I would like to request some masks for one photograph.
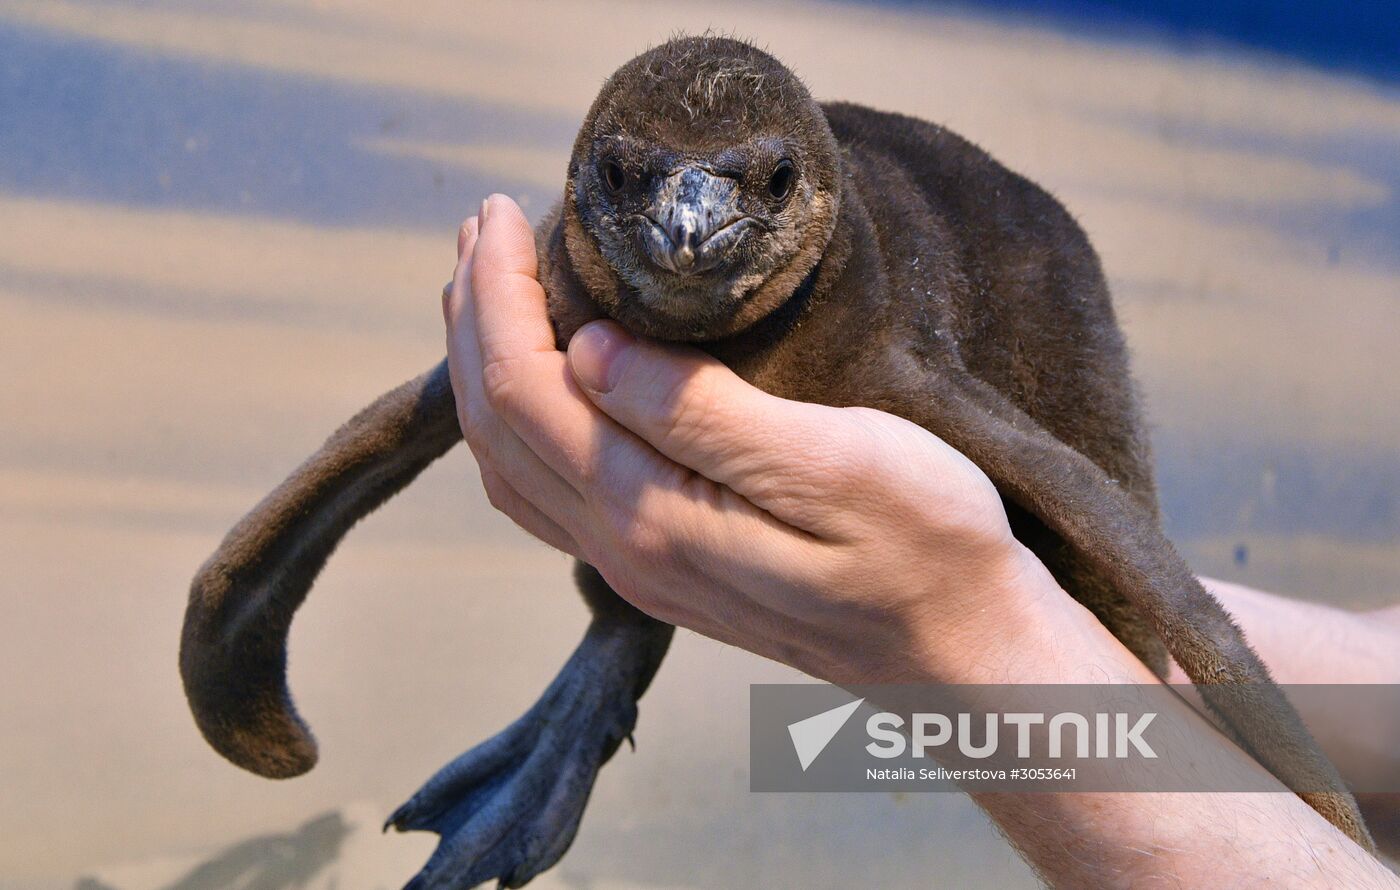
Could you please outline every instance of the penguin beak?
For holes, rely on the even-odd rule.
[[[738,208],[738,181],[732,178],[714,175],[698,167],[686,166],[660,182],[645,216],[650,224],[645,243],[652,260],[669,271],[683,275],[699,274],[718,266],[740,235],[748,218]]]

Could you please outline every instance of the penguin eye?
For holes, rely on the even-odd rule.
[[[622,166],[615,161],[607,160],[600,164],[601,177],[608,191],[615,194],[621,191],[626,182],[626,175]]]
[[[767,187],[769,195],[775,200],[783,200],[790,194],[796,175],[796,167],[790,160],[784,159],[778,163],[770,176]]]

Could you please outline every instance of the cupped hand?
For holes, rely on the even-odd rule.
[[[443,295],[449,360],[460,422],[492,504],[540,539],[595,566],[620,595],[648,614],[840,683],[889,682],[913,678],[971,682],[1008,678],[976,667],[1006,664],[1007,647],[1024,646],[1029,630],[1040,639],[1069,623],[1099,639],[1038,561],[1013,538],[1000,499],[987,477],[966,458],[920,427],[885,412],[795,402],[770,396],[697,349],[637,339],[612,322],[592,322],[574,335],[566,354],[557,352],[537,271],[533,232],[515,202],[497,194],[461,228],[456,274]]]
[[[890,414],[788,401],[764,394],[698,350],[637,340],[612,323],[594,322],[576,333],[565,356],[554,348],[529,225],[510,199],[494,195],[461,231],[457,271],[444,296],[449,358],[460,421],[493,504],[539,538],[594,565],[622,596],[655,617],[782,661],[819,678],[844,685],[908,681],[954,683],[1155,683],[1156,679],[1013,538],[996,491],[978,468],[933,435]],[[1227,872],[1310,886],[1390,886],[1394,877],[1281,785],[1278,794],[982,794],[977,800],[1051,885],[1082,886],[1121,882],[1125,874],[1169,875],[1175,883],[1200,884]],[[1182,704],[1177,718],[1201,732],[1200,749],[1247,763],[1247,758]]]

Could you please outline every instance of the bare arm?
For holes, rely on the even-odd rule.
[[[1317,603],[1298,600],[1207,577],[1203,582],[1235,618],[1280,684],[1400,684],[1400,606],[1364,612],[1349,611]],[[1342,720],[1329,713],[1303,713],[1329,757],[1345,776],[1394,775],[1400,772],[1400,751],[1394,743],[1400,731],[1395,714],[1383,710],[1364,713],[1348,712]],[[1300,707],[1321,707],[1326,700],[1324,696],[1300,696]],[[1169,683],[1189,683],[1179,667],[1173,664]]]
[[[1293,599],[1220,580],[1203,578],[1205,585],[1237,620],[1280,684],[1400,683],[1400,605],[1359,613],[1317,603]],[[1173,666],[1170,682],[1187,682],[1179,667]]]
[[[1400,887],[1396,877],[1291,794],[1207,793],[976,794],[977,802],[1052,887],[1184,887],[1270,884],[1293,887]],[[1015,680],[1029,683],[1154,682],[1112,636],[1093,640],[1087,625],[1079,638],[1063,636],[1072,622],[1017,636],[1031,670]],[[1236,590],[1245,591],[1262,608],[1239,616],[1246,633],[1253,635],[1255,621],[1284,633],[1259,633],[1260,654],[1273,666],[1284,653],[1305,650],[1286,636],[1287,621],[1277,622],[1278,615],[1316,620],[1307,604],[1286,601],[1280,610],[1278,598],[1207,580],[1207,585],[1233,612]],[[1345,634],[1355,615],[1329,609],[1333,614],[1332,632]],[[1366,652],[1369,638],[1396,632],[1394,624],[1384,631],[1357,631],[1358,650]],[[1025,593],[1040,587],[1063,596],[1047,576],[1038,583],[1028,577]],[[1354,682],[1382,682],[1380,673],[1357,667]],[[1246,756],[1221,736],[1213,742],[1234,758]],[[1077,647],[1084,657],[1066,661],[1067,645]],[[1300,682],[1299,675],[1283,668],[1284,682]],[[1214,735],[1201,719],[1197,730],[1207,736]],[[1395,664],[1393,636],[1388,658]],[[1172,682],[1189,682],[1180,673]]]
[[[1350,611],[1314,602],[1298,600],[1215,579],[1201,579],[1234,617],[1280,684],[1400,684],[1400,604],[1366,611]],[[1334,713],[1318,713],[1327,696],[1294,696],[1294,700],[1327,755],[1353,787],[1365,787],[1365,776],[1400,776],[1400,728],[1394,711],[1347,708],[1342,720]],[[1393,860],[1400,860],[1400,792],[1359,792],[1355,795],[1381,851]],[[1169,683],[1187,683],[1179,667],[1173,665]]]

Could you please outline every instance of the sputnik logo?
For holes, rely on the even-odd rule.
[[[801,767],[804,772],[829,744],[859,706],[864,702],[863,698],[791,724],[787,728]]]

